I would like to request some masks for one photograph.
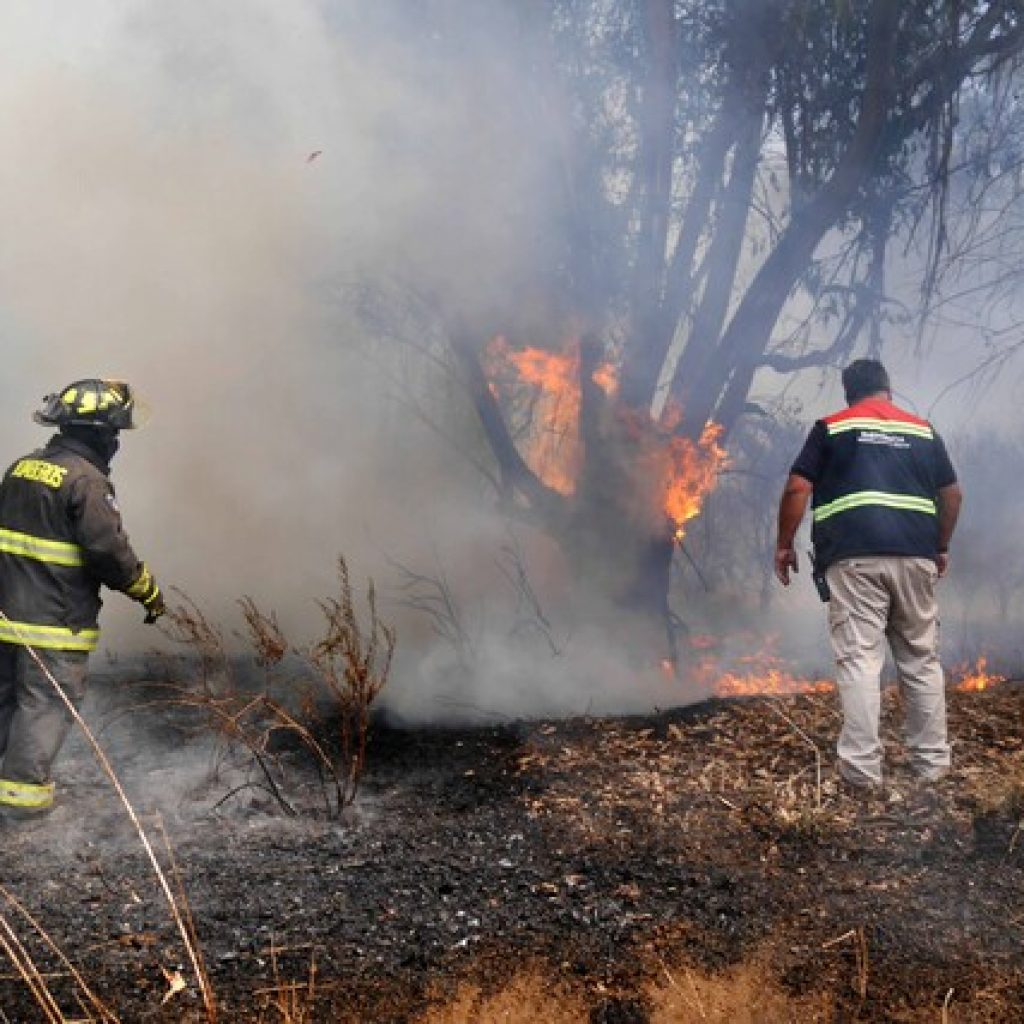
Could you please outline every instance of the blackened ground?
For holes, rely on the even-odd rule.
[[[654,1017],[657,988],[682,977],[718,977],[753,961],[790,1011],[778,1020],[1001,1021],[1024,1019],[1024,747],[1021,691],[1005,686],[994,692],[950,695],[957,770],[935,790],[917,791],[903,772],[895,697],[886,698],[887,749],[894,782],[885,796],[866,800],[839,790],[830,763],[838,717],[832,695],[706,703],[644,719],[532,722],[499,729],[375,731],[361,798],[339,823],[316,817],[319,791],[313,773],[295,763],[289,785],[307,811],[289,819],[272,798],[250,786],[212,810],[240,777],[203,737],[185,736],[176,717],[157,707],[119,713],[101,699],[89,712],[162,854],[167,832],[223,1020],[286,1020],[280,1002],[290,982],[309,983],[293,1004],[312,1004],[305,1021],[417,1021],[468,982],[494,992],[527,972],[576,1000],[580,1020],[609,1024],[710,1019],[696,995],[689,1015]],[[189,966],[140,844],[81,739],[74,740],[60,766],[62,804],[44,824],[3,828],[2,885],[37,919],[103,1001],[125,1022],[204,1019]],[[67,1016],[83,1016],[65,972],[6,898],[2,915],[25,942]],[[24,983],[5,965],[0,983],[0,1008],[10,1021],[44,1020]],[[178,970],[189,986],[162,1002]]]

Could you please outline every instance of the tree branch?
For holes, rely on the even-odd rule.
[[[507,424],[487,381],[474,344],[465,329],[455,329],[449,339],[451,349],[465,376],[468,389],[490,447],[498,464],[503,484],[518,491],[540,514],[557,522],[566,514],[566,502],[561,494],[545,485],[528,466],[518,451],[507,428]]]
[[[721,401],[732,409],[742,407],[751,381],[785,301],[822,237],[846,208],[875,163],[894,100],[894,69],[897,35],[901,5],[885,0],[873,0],[869,14],[866,83],[854,136],[830,178],[792,220],[776,246],[754,278],[727,327],[712,358],[691,389],[683,426],[687,435],[697,437]]]

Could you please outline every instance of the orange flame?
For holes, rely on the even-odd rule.
[[[579,432],[579,417],[581,404],[579,340],[573,340],[561,353],[530,347],[514,351],[500,335],[487,348],[487,367],[492,393],[499,394],[502,380],[512,375],[513,384],[527,385],[537,390],[533,411],[533,422],[539,425],[525,455],[531,467],[548,486],[568,496],[575,492],[583,455]],[[623,422],[637,443],[638,457],[648,472],[647,479],[661,481],[661,508],[671,522],[678,541],[683,538],[686,523],[696,516],[728,460],[720,442],[723,428],[709,422],[697,442],[674,434],[682,418],[681,408],[669,402],[660,422],[655,423],[634,412],[623,410]],[[593,374],[594,383],[611,397],[618,391],[617,370],[609,363],[602,363]]]
[[[954,685],[957,690],[974,692],[981,691],[1005,682],[1006,677],[998,674],[988,673],[987,668],[987,658],[983,654],[977,658],[974,667],[964,664],[954,670]]]
[[[571,341],[562,354],[531,347],[512,351],[504,337],[498,336],[489,345],[486,352],[492,393],[497,390],[496,379],[509,369],[513,370],[517,383],[529,385],[539,390],[534,419],[541,425],[527,452],[527,461],[545,484],[565,495],[574,494],[582,457],[579,433],[579,417],[581,404],[580,369],[580,346],[578,340]],[[615,368],[605,362],[594,371],[593,380],[608,396],[614,394],[618,384]]]
[[[681,542],[685,533],[685,524],[699,514],[704,500],[717,483],[719,473],[727,463],[726,453],[719,443],[722,433],[721,425],[709,422],[705,426],[699,441],[695,444],[687,438],[671,436],[668,440],[668,465],[665,476],[664,510],[675,527],[675,539]]]
[[[777,641],[775,637],[749,637],[748,642],[758,653],[728,657],[717,654],[714,649],[719,642],[716,637],[698,636],[691,640],[691,648],[703,652],[689,672],[690,679],[703,689],[719,697],[787,695],[829,691],[835,687],[831,680],[810,678],[794,674],[775,651]]]

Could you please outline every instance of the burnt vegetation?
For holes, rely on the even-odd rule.
[[[627,622],[586,666],[596,676],[604,652],[626,650],[630,670],[668,662],[665,691],[691,706],[634,717],[513,718],[472,706],[490,725],[416,728],[377,718],[397,640],[373,586],[357,592],[341,559],[337,594],[321,602],[318,638],[299,645],[255,598],[242,598],[239,637],[183,594],[168,619],[173,649],[97,678],[88,711],[162,851],[184,927],[169,923],[143,857],[86,744],[73,742],[59,773],[65,800],[49,820],[2,832],[0,1021],[239,1021],[358,1024],[774,1022],[997,1024],[1024,1018],[1024,745],[1019,678],[950,692],[954,772],[933,788],[914,786],[902,758],[897,694],[884,694],[884,740],[892,785],[864,799],[841,790],[830,762],[840,718],[834,693],[707,700],[727,662],[708,655],[699,692],[679,680],[703,650],[683,620],[699,604],[711,622],[746,620],[729,656],[779,664],[760,617],[772,601],[769,559],[778,486],[807,422],[785,385],[796,375],[896,344],[927,346],[942,329],[966,330],[980,344],[969,382],[983,389],[1021,345],[1019,309],[1024,108],[1019,97],[1024,5],[1016,0],[551,0],[539,3],[379,1],[360,12],[411,31],[441,95],[454,65],[475,85],[500,49],[513,68],[522,133],[505,146],[544,154],[521,276],[486,287],[480,302],[401,265],[345,288],[409,411],[457,455],[486,494],[502,521],[500,540],[484,559],[504,589],[506,614],[497,617],[455,568],[392,560],[389,598],[446,652],[461,703],[430,707],[438,715],[468,710],[499,631],[499,654],[530,647],[553,679],[606,623]],[[1002,644],[1001,672],[1020,677],[1018,606],[1024,581],[1007,552],[1020,502],[979,502],[954,555],[961,608],[945,630],[971,662],[985,652],[984,621]],[[1019,444],[963,439],[966,490],[1011,494],[1024,475]],[[664,469],[722,444],[701,518],[676,521],[664,509]],[[516,357],[530,346],[568,368],[556,432],[545,386],[494,366],[495,340]],[[537,555],[559,551],[575,591],[558,606],[540,580]],[[555,432],[573,454],[555,485],[536,457]],[[436,194],[447,234],[458,234],[458,199]],[[520,198],[495,205],[494,218],[522,216]]]
[[[343,827],[312,814],[294,819],[272,800],[258,813],[235,802],[210,815],[165,806],[179,879],[204,958],[214,1014],[222,1020],[376,1022],[569,1022],[952,1021],[992,1024],[1015,1019],[1024,1000],[1017,936],[1022,915],[1024,744],[1006,722],[1019,714],[1020,690],[1006,684],[980,693],[951,693],[951,728],[958,741],[955,773],[934,790],[913,787],[901,759],[896,695],[886,696],[883,736],[894,781],[887,794],[867,799],[847,795],[818,763],[833,743],[837,712],[831,695],[712,702],[645,718],[524,722],[498,728],[373,731],[361,793]],[[65,1017],[41,1017],[25,979],[12,972],[0,980],[0,1004],[10,1020],[68,1019],[79,998],[75,1019],[181,1021],[210,1019],[184,966],[178,936],[153,893],[145,859],[129,847],[110,857],[109,844],[121,828],[84,750],[70,753],[76,814],[88,813],[90,841],[66,841],[67,818],[6,837],[2,914]],[[132,748],[118,760],[136,775],[149,754],[161,763],[180,742],[161,714],[135,710]],[[317,772],[307,766],[302,785],[317,790]]]
[[[275,614],[263,612],[250,596],[239,601],[246,628],[248,656],[229,649],[223,633],[188,596],[169,612],[169,635],[185,653],[157,657],[167,681],[149,686],[152,707],[177,710],[176,721],[183,730],[206,733],[216,739],[210,780],[226,773],[236,780],[217,802],[217,808],[239,794],[262,790],[287,816],[297,815],[289,766],[298,750],[308,756],[320,776],[323,814],[336,818],[355,798],[364,769],[372,709],[389,675],[396,642],[395,630],[379,619],[375,588],[371,580],[365,600],[365,618],[358,612],[346,560],[338,560],[339,595],[320,602],[324,632],[312,643],[300,648],[291,644],[283,634]]]

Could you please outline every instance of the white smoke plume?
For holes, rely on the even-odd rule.
[[[377,366],[347,290],[351,283],[412,273],[421,289],[471,316],[514,290],[549,209],[545,192],[560,141],[521,98],[530,87],[529,45],[512,5],[480,2],[449,5],[447,18],[430,18],[446,5],[363,3],[118,0],[11,0],[0,8],[6,56],[0,70],[0,239],[1,459],[11,461],[46,438],[29,418],[42,395],[80,376],[123,375],[147,396],[155,415],[146,431],[126,436],[113,471],[131,538],[164,584],[179,585],[215,616],[235,617],[234,598],[250,593],[300,636],[315,630],[315,598],[333,591],[335,555],[345,552],[358,580],[372,572],[386,593],[396,579],[395,561],[454,575],[468,641],[494,667],[487,682],[451,680],[452,653],[422,621],[402,620],[396,695],[426,714],[439,694],[506,714],[532,708],[579,711],[673,700],[655,684],[623,683],[626,666],[611,666],[608,638],[571,638],[588,656],[574,665],[563,692],[548,683],[563,665],[541,639],[535,661],[517,663],[506,623],[494,630],[486,600],[505,527],[489,513],[480,483],[455,452],[421,424]],[[114,649],[142,649],[154,638],[138,624],[138,609],[113,595],[104,613],[105,644]],[[828,410],[814,378],[803,390],[809,421]],[[918,405],[928,406],[951,374],[931,371]],[[452,395],[438,392],[434,410],[449,416]],[[543,575],[545,559],[530,548],[531,570]],[[953,415],[939,421],[946,433],[959,428]]]
[[[532,156],[514,141],[520,112],[504,104],[512,71],[491,52],[477,51],[439,78],[435,51],[455,42],[391,31],[387,14],[361,4],[89,2],[71,8],[50,2],[5,4],[0,26],[15,58],[0,69],[0,217],[5,225],[0,253],[0,322],[5,360],[0,421],[8,461],[46,438],[28,419],[41,396],[79,376],[122,375],[146,394],[155,416],[146,431],[126,435],[113,472],[130,534],[164,583],[181,586],[216,614],[245,592],[275,607],[293,624],[315,616],[314,597],[332,592],[336,553],[345,551],[359,574],[380,570],[384,554],[400,557],[446,529],[438,476],[447,457],[375,374],[343,290],[356,276],[381,278],[414,267],[420,282],[472,305],[515,276],[516,237],[530,211],[509,204],[535,188]],[[135,624],[137,610],[112,596],[104,613],[105,641],[114,647],[150,642]],[[480,118],[474,90],[494,90],[499,98]]]

